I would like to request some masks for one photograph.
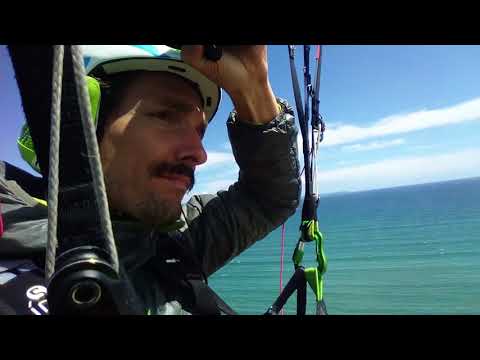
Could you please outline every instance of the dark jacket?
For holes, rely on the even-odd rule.
[[[240,169],[238,180],[225,191],[221,191],[214,195],[195,195],[183,207],[182,220],[186,223],[181,229],[167,233],[159,233],[136,222],[119,219],[111,219],[122,271],[133,286],[145,313],[156,314],[178,314],[201,313],[181,286],[172,279],[188,276],[200,276],[201,282],[256,242],[260,240],[287,220],[298,207],[301,187],[297,149],[297,133],[292,110],[289,106],[287,112],[265,125],[254,125],[237,121],[233,112],[227,123],[233,153]],[[46,307],[45,290],[43,279],[43,272],[47,227],[47,208],[39,204],[19,185],[23,180],[17,180],[7,174],[5,163],[0,162],[0,200],[5,232],[0,240],[0,304],[3,300],[4,312],[23,313],[13,301],[24,302],[25,313],[43,313]],[[16,295],[14,301],[5,291],[28,274],[30,282],[8,293],[21,292],[24,296]]]

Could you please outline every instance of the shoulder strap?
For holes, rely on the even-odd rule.
[[[190,285],[193,291],[194,296],[195,312],[202,315],[237,315],[237,313],[227,304],[221,299],[219,295],[214,292],[203,280],[199,279],[188,279],[187,281]]]
[[[179,300],[185,308],[194,314],[203,315],[220,315],[222,314],[233,315],[237,313],[229,306],[210,288],[202,270],[199,262],[192,250],[186,246],[182,246],[177,234],[168,234],[172,235],[162,240],[162,246],[155,257],[150,260],[149,265],[154,271],[164,286],[168,286],[171,293],[171,300]],[[178,295],[179,299],[175,299]]]

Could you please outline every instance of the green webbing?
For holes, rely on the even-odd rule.
[[[307,281],[315,294],[317,302],[323,300],[323,281],[322,277],[327,268],[327,259],[323,247],[323,236],[319,229],[319,225],[318,220],[307,220],[302,222],[300,228],[301,232],[301,236],[294,251],[292,258],[295,268],[296,269],[302,265],[304,254],[304,247],[306,242],[315,241],[316,249],[316,255],[317,267],[305,268],[305,274]]]

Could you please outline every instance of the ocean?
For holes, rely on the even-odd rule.
[[[391,314],[395,315],[436,314],[480,314],[480,177],[450,181],[360,192],[333,194],[321,197],[318,213],[320,228],[325,238],[324,246],[328,261],[328,268],[325,277],[324,297],[329,314]],[[281,243],[281,227],[254,245],[212,276],[208,282],[230,306],[241,314],[254,315],[264,313],[279,294]],[[300,210],[286,222],[285,245],[284,286],[293,273],[291,256],[299,236]],[[314,266],[314,243],[306,245],[305,265]],[[315,314],[315,301],[312,291],[308,288],[307,314]],[[293,294],[285,309],[287,315],[296,313],[296,300]]]

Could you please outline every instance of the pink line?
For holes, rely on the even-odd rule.
[[[0,209],[0,237],[2,236],[3,232],[3,223],[1,211],[1,206]]]
[[[316,58],[319,59],[321,55],[321,45],[317,45]]]
[[[281,255],[280,274],[280,293],[282,292],[283,286],[283,278],[284,258],[284,254],[285,234],[285,224],[283,224],[282,227],[282,234],[281,251]],[[284,315],[284,311],[282,308],[281,313],[281,315]]]

